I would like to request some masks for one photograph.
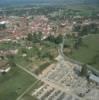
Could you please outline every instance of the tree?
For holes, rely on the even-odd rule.
[[[0,30],[6,29],[6,25],[5,24],[1,24],[0,26]]]
[[[42,32],[34,32],[32,38],[32,42],[36,43],[40,43],[41,41],[42,36]]]
[[[82,76],[86,76],[87,74],[87,67],[85,63],[82,67],[80,74]]]
[[[75,42],[74,47],[75,49],[79,49],[79,48],[82,44],[82,38],[80,36]]]
[[[81,25],[74,25],[73,30],[73,31],[78,32],[81,30]]]
[[[29,41],[32,41],[32,34],[30,32],[27,37],[28,42]]]
[[[11,67],[16,67],[16,63],[13,61],[9,60],[9,63]]]
[[[63,38],[62,35],[60,35],[56,37],[55,37],[52,35],[50,35],[46,40],[54,43],[57,44],[61,43]]]
[[[16,65],[14,60],[15,56],[13,55],[9,55],[8,57],[7,55],[9,65],[12,67],[15,67]]]

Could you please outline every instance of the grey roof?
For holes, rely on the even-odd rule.
[[[98,83],[99,83],[99,77],[94,75],[95,74],[91,74],[89,78],[90,79]]]

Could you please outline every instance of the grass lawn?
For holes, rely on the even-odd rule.
[[[2,42],[4,43],[0,43],[0,50],[5,50],[14,49],[19,47],[19,44],[11,42]]]
[[[89,63],[93,65],[95,65],[93,66],[99,69],[99,61],[98,63],[99,59],[99,34],[94,34],[96,35],[90,35],[84,38],[83,41],[83,45],[81,46],[80,47],[78,50],[73,50],[72,56],[71,54],[70,57],[74,59],[75,59],[84,63]]]
[[[31,67],[34,66],[39,67],[40,66],[44,63],[53,61],[53,60],[57,55],[57,50],[54,44],[53,44],[49,42],[44,42],[44,43],[40,45],[39,42],[37,45],[37,43],[33,45],[31,49],[28,49],[24,47],[25,48],[20,48],[18,53],[14,58],[14,62],[22,66],[23,66],[28,69],[30,65]],[[23,49],[25,52],[26,56],[25,57],[21,56],[24,54]]]
[[[36,81],[36,79],[31,76],[17,67],[13,67],[11,70],[11,71],[4,75],[0,75],[0,100],[16,100],[16,98],[22,94],[28,87]]]
[[[37,83],[33,85],[29,91],[22,97],[22,100],[37,100],[35,96],[32,96],[32,93],[42,85],[43,85],[43,82],[39,81]]]

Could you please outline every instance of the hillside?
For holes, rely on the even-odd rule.
[[[39,5],[37,4],[42,5],[54,5],[67,4],[99,4],[99,0],[0,0],[0,6],[13,5],[17,5],[30,4]]]

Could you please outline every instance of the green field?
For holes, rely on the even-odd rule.
[[[17,43],[16,43],[9,41],[10,42],[6,42],[0,43],[0,50],[6,50],[15,49],[19,47],[20,45]]]
[[[53,43],[49,42],[45,42],[41,44],[37,43],[34,43],[36,44],[30,43],[32,44],[32,48],[31,49],[27,49],[26,47],[21,48],[23,47],[21,47],[20,46],[19,51],[17,55],[15,55],[13,60],[15,63],[20,65],[23,66],[29,70],[33,70],[32,71],[36,68],[40,69],[40,70],[45,68],[41,66],[43,65],[43,66],[47,64],[45,63],[49,63],[48,64],[53,62],[53,60],[57,55],[57,49]],[[23,58],[23,54],[26,54],[25,58],[24,56]],[[26,45],[25,43],[24,45]],[[46,67],[48,66],[44,66]]]
[[[42,85],[43,85],[43,82],[39,81],[36,81],[36,83],[34,83],[30,90],[26,93],[23,95],[22,100],[37,100],[36,97],[31,95],[32,93]]]
[[[28,87],[36,81],[36,79],[31,76],[17,67],[13,67],[11,70],[11,71],[4,75],[0,75],[0,100],[16,100],[16,98],[22,94]]]
[[[83,45],[81,45],[79,49],[74,49],[73,52],[70,56],[72,58],[78,61],[80,61],[84,63],[90,64],[99,69],[99,34],[94,34],[96,35],[88,35],[87,37],[83,38]]]

